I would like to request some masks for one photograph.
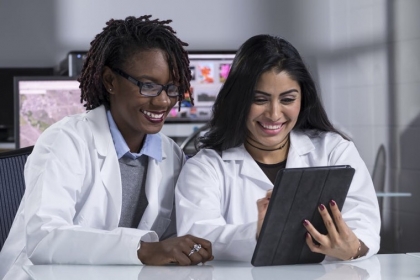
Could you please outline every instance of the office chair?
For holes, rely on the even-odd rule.
[[[197,153],[197,150],[195,146],[197,138],[205,134],[209,128],[209,124],[206,124],[201,127],[189,135],[180,145],[180,147],[186,155],[187,159],[193,156]]]
[[[0,252],[7,237],[23,195],[25,190],[24,174],[23,173],[26,160],[28,156],[33,150],[33,146],[0,153]]]

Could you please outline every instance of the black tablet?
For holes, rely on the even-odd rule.
[[[341,210],[347,195],[355,170],[347,165],[334,166],[313,167],[305,168],[287,168],[279,171],[276,178],[272,195],[251,262],[255,266],[281,265],[292,264],[317,263],[323,261],[325,255],[311,252],[305,241],[306,230],[302,223],[304,219],[308,219],[321,234],[327,233],[323,220],[317,209],[320,204],[324,204],[330,212],[329,205],[330,200],[335,200],[340,210]]]

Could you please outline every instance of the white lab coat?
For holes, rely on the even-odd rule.
[[[187,161],[178,179],[175,195],[178,234],[183,235],[187,233],[207,239],[213,243],[213,253],[216,260],[223,260],[250,261],[256,244],[257,216],[256,200],[265,196],[267,191],[273,188],[273,184],[242,145],[222,152],[221,156],[212,149],[203,149]],[[343,219],[354,232],[370,249],[367,257],[378,252],[380,241],[379,233],[380,229],[380,217],[378,204],[370,174],[353,143],[334,133],[322,133],[317,137],[310,137],[311,131],[304,132],[292,131],[290,135],[290,146],[287,159],[286,168],[337,165],[350,165],[356,169],[342,212]]]
[[[15,279],[12,273],[22,271],[20,266],[24,264],[44,264],[51,263],[74,264],[141,264],[137,256],[137,249],[140,240],[152,242],[157,241],[163,235],[168,236],[177,234],[173,211],[175,184],[182,166],[185,161],[183,152],[175,142],[161,133],[163,161],[159,162],[154,159],[149,159],[145,191],[149,202],[137,229],[127,228],[118,228],[120,218],[122,199],[122,190],[119,163],[107,120],[105,108],[102,106],[83,114],[67,117],[48,128],[38,140],[32,153],[28,158],[25,168],[25,176],[26,190],[9,235],[0,254],[0,280],[14,263],[13,269],[9,271],[8,279]]]

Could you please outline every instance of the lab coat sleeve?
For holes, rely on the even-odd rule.
[[[100,197],[94,197],[88,195],[98,178],[94,176],[95,172],[90,171],[93,167],[89,147],[76,135],[72,135],[61,131],[54,134],[46,134],[40,144],[36,146],[26,165],[25,172],[25,180],[27,188],[25,195],[25,214],[26,252],[30,260],[35,264],[141,264],[137,256],[137,250],[140,239],[147,241],[158,241],[156,233],[134,229],[113,227],[108,230],[93,221],[88,221],[84,223],[74,224],[74,218],[83,208],[87,199],[97,199],[89,211],[94,211],[99,219],[107,206],[105,201]],[[55,145],[50,145],[52,137]],[[104,217],[105,221],[110,217]]]
[[[335,147],[330,155],[330,165],[350,165],[355,169],[355,173],[342,209],[342,215],[343,219],[349,227],[355,233],[358,238],[364,242],[369,249],[369,251],[366,257],[372,256],[378,252],[380,244],[380,229],[381,223],[378,202],[371,177],[367,168],[364,162],[360,156],[353,142],[346,141],[340,143]]]
[[[198,159],[194,157],[187,161],[179,176],[175,192],[177,223],[178,236],[189,234],[206,239],[212,242],[214,257],[219,260],[250,261],[256,244],[257,221],[244,224],[228,224],[225,219],[222,212],[222,202],[223,178],[221,178],[221,163],[205,157]]]

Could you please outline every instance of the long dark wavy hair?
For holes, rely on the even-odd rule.
[[[315,129],[319,131],[335,132],[348,139],[345,135],[335,129],[329,120],[319,98],[315,84],[298,51],[287,41],[278,37],[267,35],[257,35],[247,40],[238,50],[235,57],[229,74],[215,101],[212,117],[208,125],[209,130],[203,137],[199,138],[199,148],[210,148],[220,151],[239,146],[244,143],[248,131],[246,125],[247,117],[254,99],[256,84],[262,74],[273,69],[279,72],[284,71],[300,85],[302,97],[301,102],[301,109],[294,130]]]
[[[107,22],[101,33],[97,34],[92,42],[82,69],[81,76],[77,79],[80,83],[81,95],[81,103],[85,102],[86,109],[90,110],[104,104],[108,110],[110,106],[109,95],[103,84],[102,77],[102,73],[105,66],[120,68],[134,55],[140,51],[157,48],[165,52],[170,72],[174,74],[174,81],[179,82],[179,89],[181,94],[178,101],[184,100],[184,93],[189,92],[192,100],[190,89],[191,72],[189,68],[189,57],[184,47],[189,45],[182,41],[175,35],[176,33],[168,24],[173,21],[169,20],[161,21],[157,19],[152,20],[150,15],[146,15],[137,18],[132,16],[128,17],[123,20],[118,20],[112,19]]]

